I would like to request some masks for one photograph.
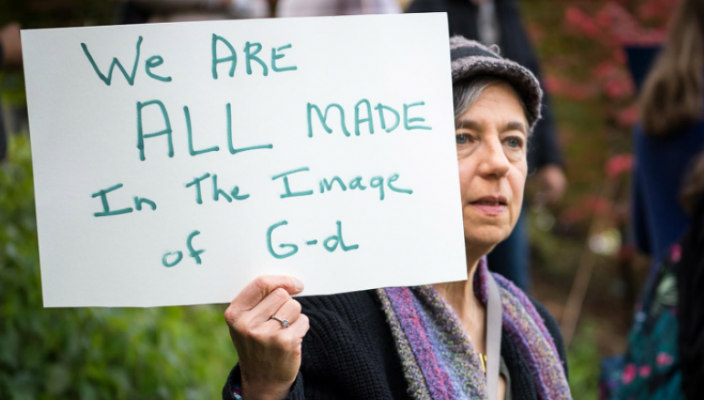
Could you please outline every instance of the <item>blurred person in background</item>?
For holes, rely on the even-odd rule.
[[[255,18],[263,18],[271,16],[275,1],[265,0],[126,0],[119,5],[117,15],[117,22],[123,24],[171,22]]]
[[[281,17],[325,16],[344,15],[371,14],[378,14],[399,13],[401,10],[397,0],[278,0],[276,16]]]
[[[460,35],[477,40],[487,45],[499,45],[505,57],[526,67],[534,73],[540,81],[540,72],[537,57],[521,21],[520,11],[515,0],[412,0],[405,12],[448,12],[450,35]],[[537,183],[538,189],[533,201],[538,207],[554,204],[562,198],[567,185],[562,156],[557,142],[555,125],[547,94],[543,96],[542,113],[543,117],[536,126],[528,150],[528,163],[530,176]],[[530,247],[526,223],[526,215],[527,204],[524,204],[521,216],[511,236],[501,243],[489,254],[488,263],[490,269],[501,274],[526,291],[530,289]]]
[[[633,139],[635,165],[632,201],[632,219],[635,243],[640,251],[651,256],[654,263],[662,259],[671,245],[680,240],[690,221],[678,197],[686,174],[692,167],[692,162],[704,149],[704,88],[702,83],[704,76],[704,0],[684,0],[676,11],[671,22],[668,39],[645,81],[639,97],[641,123],[634,128]]]
[[[632,219],[635,241],[639,250],[652,256],[652,265],[646,285],[646,294],[659,275],[658,267],[661,261],[681,239],[688,227],[690,231],[682,242],[681,259],[677,266],[677,317],[679,332],[678,343],[682,375],[682,388],[688,399],[704,399],[704,281],[704,154],[704,0],[682,0],[671,19],[666,43],[645,81],[639,97],[641,123],[635,127],[633,136],[635,161],[632,201]]]
[[[22,64],[22,56],[20,38],[20,25],[16,23],[11,23],[0,28],[0,71],[11,70],[21,68]],[[4,112],[2,105],[1,90],[0,91],[0,162],[4,159],[7,151],[8,135],[7,130],[3,116]]]
[[[690,227],[682,242],[682,248],[681,259],[677,266],[678,296],[678,306],[677,317],[679,325],[678,344],[682,367],[682,386],[687,399],[691,400],[704,398],[704,308],[704,249],[704,152],[698,156],[697,160],[689,174],[681,194],[681,198],[691,220]]]

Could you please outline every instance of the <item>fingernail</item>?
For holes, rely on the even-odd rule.
[[[294,278],[294,288],[299,292],[303,290],[304,286],[303,282],[297,278]]]

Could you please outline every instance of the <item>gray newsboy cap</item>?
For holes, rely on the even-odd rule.
[[[506,80],[516,91],[522,99],[526,107],[527,115],[526,115],[531,131],[541,116],[541,106],[542,92],[537,79],[528,69],[515,62],[502,57],[498,53],[498,47],[494,46],[490,48],[478,42],[459,36],[452,36],[450,40],[452,79],[453,85],[460,81],[478,76],[494,76]]]

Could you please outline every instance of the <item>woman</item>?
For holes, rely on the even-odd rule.
[[[499,273],[510,280],[522,290],[527,291],[531,285],[530,278],[530,247],[528,233],[529,205],[547,205],[559,202],[567,186],[562,153],[557,140],[557,129],[547,96],[543,96],[543,115],[533,131],[528,153],[529,175],[537,189],[532,200],[524,203],[523,212],[510,236],[496,247],[488,256],[490,270]],[[461,35],[471,39],[475,39],[485,44],[498,44],[506,57],[528,68],[540,81],[540,70],[537,57],[522,20],[518,0],[412,0],[405,12],[447,12],[450,35]]]
[[[456,136],[468,273],[468,281],[438,284],[433,286],[390,288],[300,299],[300,303],[290,297],[302,290],[302,283],[287,277],[261,277],[249,285],[232,301],[225,314],[240,362],[231,373],[223,391],[224,399],[340,398],[361,399],[430,399],[487,398],[489,393],[500,399],[570,399],[561,340],[555,323],[542,307],[532,303],[520,290],[498,275],[494,277],[488,273],[484,257],[495,245],[509,235],[519,216],[527,170],[526,147],[529,133],[540,116],[541,91],[535,78],[528,70],[499,56],[479,43],[456,37],[451,39],[452,69],[455,102]]]
[[[635,160],[632,208],[636,244],[641,251],[652,256],[653,265],[664,258],[669,247],[680,239],[689,224],[689,218],[678,198],[684,178],[697,156],[704,151],[704,86],[704,2],[697,0],[684,0],[679,5],[671,21],[667,43],[647,77],[639,97],[642,123],[634,128],[634,148]]]
[[[704,392],[704,334],[704,313],[701,308],[704,277],[701,258],[704,233],[700,224],[704,219],[704,199],[701,194],[704,183],[704,0],[681,0],[672,17],[665,46],[648,75],[639,98],[642,123],[634,128],[634,148],[635,160],[632,208],[636,244],[640,250],[652,256],[652,267],[646,287],[643,307],[638,316],[639,321],[651,316],[647,307],[654,303],[653,298],[662,293],[658,282],[664,280],[658,268],[669,255],[680,257],[679,247],[672,245],[680,241],[689,227],[690,231],[683,243],[680,263],[677,267],[678,296],[676,305],[678,326],[670,326],[670,330],[679,329],[677,345],[681,362],[667,366],[670,378],[657,380],[658,376],[651,377],[653,385],[646,385],[649,381],[641,381],[642,391],[638,392],[637,382],[630,382],[635,388],[624,387],[632,393],[648,393],[669,388],[668,384],[677,385],[677,394],[681,388],[688,399],[701,399]],[[669,342],[657,344],[653,349],[665,349]],[[681,370],[681,386],[674,379]],[[650,354],[637,349],[636,354]],[[660,365],[656,359],[652,365]],[[669,346],[668,351],[677,351]]]

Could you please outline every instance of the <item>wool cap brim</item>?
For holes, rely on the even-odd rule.
[[[527,113],[526,117],[531,131],[541,116],[541,102],[543,94],[537,79],[531,71],[515,62],[500,56],[498,52],[498,47],[494,46],[490,48],[478,42],[459,36],[453,36],[450,40],[452,79],[453,85],[461,81],[480,76],[493,76],[505,80],[514,88],[525,104]]]

